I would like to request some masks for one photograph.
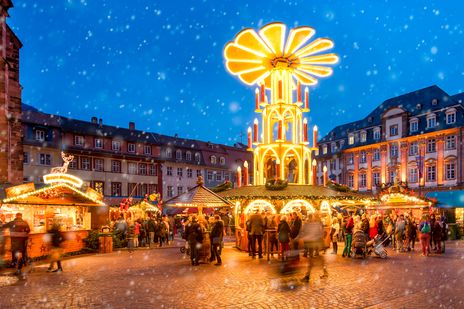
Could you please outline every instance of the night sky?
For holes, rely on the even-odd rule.
[[[311,102],[310,125],[317,124],[322,135],[337,125],[362,118],[385,99],[435,84],[452,95],[464,91],[464,44],[463,29],[464,5],[463,1],[246,1],[106,0],[53,0],[25,1],[13,0],[15,7],[11,9],[8,22],[24,45],[21,51],[21,83],[23,87],[23,102],[34,106],[45,112],[86,120],[94,116],[103,118],[103,123],[127,127],[129,121],[135,121],[138,129],[227,144],[238,142],[254,118],[254,89],[246,86],[227,72],[224,66],[223,47],[242,29],[247,27],[258,28],[272,21],[282,21],[290,27],[306,25],[316,29],[316,37],[330,37],[335,43],[334,52],[340,55],[341,60],[334,68],[334,74],[311,89]]]

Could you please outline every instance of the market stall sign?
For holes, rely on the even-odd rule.
[[[44,183],[48,184],[65,183],[76,187],[79,188],[82,186],[83,182],[81,179],[75,176],[69,174],[57,173],[53,173],[51,174],[43,175]]]
[[[26,183],[24,184],[8,188],[5,189],[6,197],[9,198],[23,194],[29,192],[35,191],[35,187],[34,183]]]

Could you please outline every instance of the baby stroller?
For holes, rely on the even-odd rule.
[[[365,233],[361,230],[359,230],[354,232],[352,240],[352,255],[353,257],[360,256],[364,259],[367,255],[367,237]]]
[[[371,240],[367,243],[367,247],[369,248],[369,252],[367,253],[371,254],[373,252],[378,256],[383,259],[387,258],[387,252],[385,248],[385,247],[389,245],[390,241],[390,238],[391,234],[384,233],[381,235],[377,235]]]

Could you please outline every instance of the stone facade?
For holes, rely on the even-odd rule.
[[[22,136],[21,113],[21,86],[19,82],[19,51],[22,46],[20,41],[6,23],[9,8],[13,6],[10,0],[2,0],[0,3],[0,40],[1,38],[0,49],[1,56],[0,65],[0,184],[17,184],[22,183],[23,177],[23,168],[22,161],[23,149],[21,140]]]

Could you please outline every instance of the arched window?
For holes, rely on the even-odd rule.
[[[196,162],[200,162],[201,160],[201,158],[200,153],[196,152],[198,153],[195,153],[195,160]]]
[[[216,156],[212,155],[210,158],[211,165],[212,164],[216,164],[217,162]]]
[[[220,157],[220,165],[225,165],[226,161],[225,157]]]
[[[190,151],[187,151],[186,154],[186,159],[187,161],[191,161],[192,160],[192,156]]]
[[[182,151],[181,150],[177,150],[176,153],[176,160],[181,160],[182,158]]]

